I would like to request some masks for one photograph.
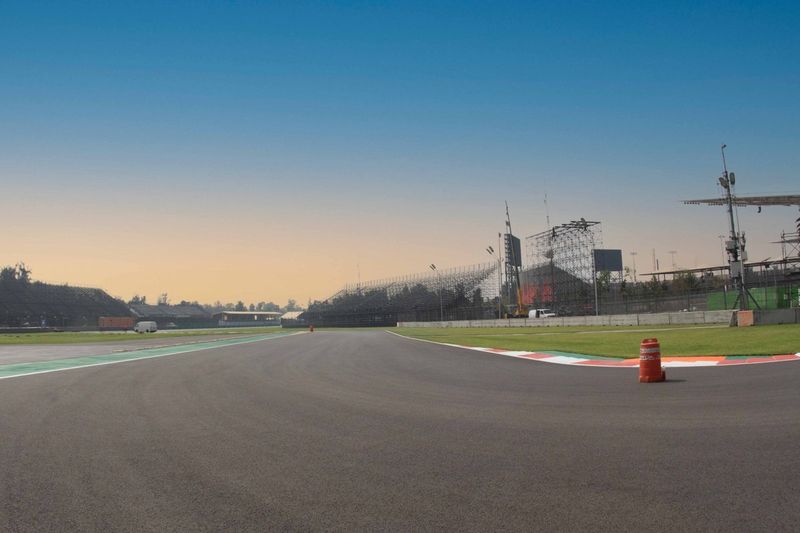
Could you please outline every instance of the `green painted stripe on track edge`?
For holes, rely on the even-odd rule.
[[[166,347],[148,348],[119,353],[43,361],[10,364],[0,366],[0,379],[86,367],[104,365],[122,362],[173,355],[255,342],[298,334],[296,333],[281,333],[234,339],[226,339],[204,342],[193,342],[189,344],[180,344]]]

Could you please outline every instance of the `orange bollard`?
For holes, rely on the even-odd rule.
[[[653,338],[643,340],[640,345],[639,378],[640,383],[661,382],[665,380],[665,372],[662,368],[661,361],[660,345],[657,339]]]
[[[309,326],[309,332],[314,332],[314,328],[313,324]]]

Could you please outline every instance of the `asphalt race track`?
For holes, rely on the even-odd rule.
[[[0,531],[240,531],[297,530],[754,531],[800,531],[800,364],[792,362],[730,367],[669,369],[667,383],[639,385],[635,369],[584,368],[532,362],[404,339],[379,331],[343,331],[306,334],[178,355],[0,380]]]
[[[22,345],[0,345],[0,365],[11,364],[22,362],[44,361],[75,357],[90,356],[100,354],[116,353],[158,347],[232,339],[249,337],[256,335],[251,333],[242,335],[225,334],[217,335],[204,335],[180,337],[165,337],[158,335],[152,335],[147,338],[135,338],[127,340],[115,340],[108,342],[77,344],[66,344],[57,346],[40,344]],[[135,337],[132,333],[129,337]]]

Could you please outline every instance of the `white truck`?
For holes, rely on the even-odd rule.
[[[529,311],[528,316],[530,318],[548,318],[557,316],[555,312],[550,309],[542,308],[544,309],[533,309]]]
[[[135,324],[133,331],[137,333],[148,333],[157,331],[157,323],[154,321],[140,321]]]

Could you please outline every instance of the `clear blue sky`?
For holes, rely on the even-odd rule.
[[[304,286],[236,288],[217,297],[255,299],[273,289],[276,297],[322,297],[355,276],[357,262],[365,279],[422,270],[433,260],[452,265],[483,260],[482,249],[502,230],[503,200],[509,199],[519,234],[543,230],[542,197],[547,189],[554,223],[582,216],[605,222],[605,244],[648,256],[655,247],[664,262],[673,248],[685,267],[719,260],[717,234],[725,230],[723,213],[707,208],[681,206],[679,199],[716,195],[720,143],[726,141],[742,192],[798,192],[800,157],[800,2],[455,2],[117,2],[0,2],[0,177],[4,186],[0,207],[13,221],[18,239],[0,247],[0,264],[26,259],[39,277],[68,282],[77,274],[63,266],[86,260],[106,270],[117,267],[104,261],[109,238],[97,228],[120,227],[119,213],[138,212],[136,225],[160,227],[159,236],[125,259],[139,265],[141,284],[152,292],[181,278],[142,279],[152,268],[145,257],[173,249],[175,240],[196,229],[219,240],[218,220],[238,220],[243,235],[219,246],[232,261],[248,262],[264,233],[294,233],[296,249],[279,239],[280,253],[320,283]],[[755,253],[774,256],[768,241],[790,227],[797,213],[785,208],[743,218]],[[58,244],[43,227],[67,229],[94,244],[78,255],[55,256]],[[119,278],[97,275],[76,282],[104,285],[124,296],[133,290]],[[264,258],[260,272],[284,273]],[[157,196],[136,196],[141,186],[157,189]],[[193,297],[190,285],[178,296]],[[195,242],[181,253],[194,254]]]

